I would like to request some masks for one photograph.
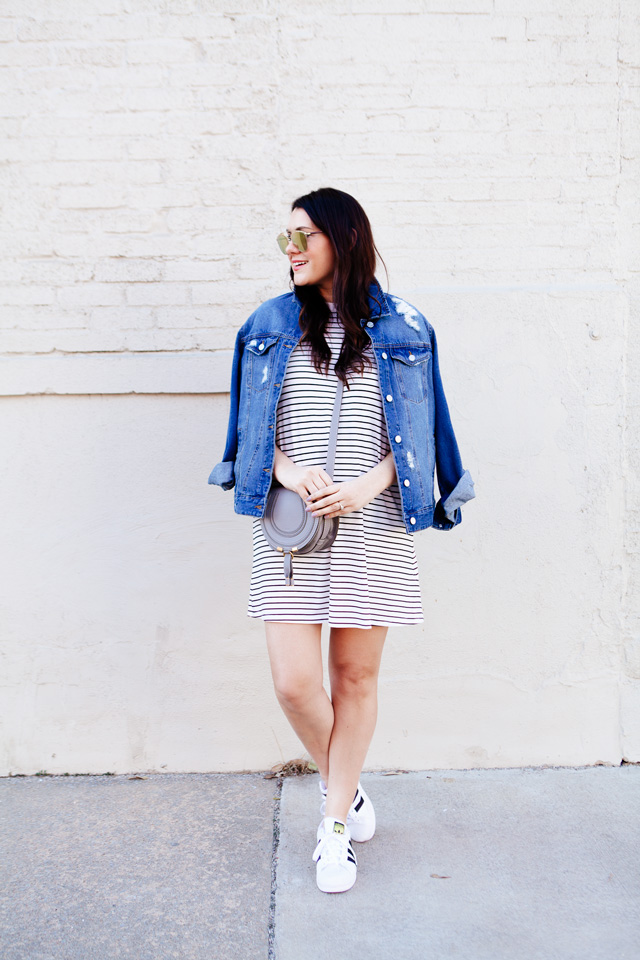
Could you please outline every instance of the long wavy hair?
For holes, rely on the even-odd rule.
[[[292,203],[291,210],[303,209],[313,222],[330,240],[336,256],[336,265],[333,280],[333,300],[345,332],[342,348],[334,368],[340,380],[348,386],[347,377],[349,372],[361,375],[365,368],[364,350],[370,342],[359,321],[369,318],[369,287],[375,277],[376,256],[384,263],[375,245],[369,220],[361,205],[350,194],[334,188],[324,187],[300,197]],[[320,373],[328,374],[332,357],[324,333],[331,312],[316,285],[295,285],[295,275],[291,269],[290,274],[296,296],[302,304],[299,319],[304,341],[309,344],[315,369]]]

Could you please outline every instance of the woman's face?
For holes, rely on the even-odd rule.
[[[289,233],[300,230],[306,233],[313,232],[312,236],[307,236],[307,250],[301,251],[290,241],[285,249],[294,275],[295,285],[317,285],[322,296],[328,301],[333,300],[333,279],[336,262],[335,253],[329,237],[318,229],[304,210],[297,208],[291,212],[287,228]]]

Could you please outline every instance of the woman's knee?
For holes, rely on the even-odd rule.
[[[332,697],[345,698],[352,700],[366,699],[376,695],[377,691],[378,673],[377,665],[369,665],[356,662],[345,662],[333,664],[331,685]]]
[[[378,674],[387,631],[387,627],[375,626],[369,631],[352,628],[334,628],[331,633],[329,660],[332,699],[344,699],[352,701],[375,700],[377,696]]]
[[[267,641],[275,693],[280,703],[286,708],[304,713],[305,706],[321,691],[323,682],[323,672],[320,641],[320,625],[305,625],[267,623]]]
[[[305,708],[313,702],[322,689],[322,679],[304,672],[289,669],[280,671],[273,671],[273,677],[274,689],[278,700],[283,707],[296,712],[304,712]]]

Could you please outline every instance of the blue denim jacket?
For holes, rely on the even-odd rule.
[[[384,294],[377,281],[370,287],[370,318],[361,321],[372,342],[378,370],[389,441],[394,458],[406,530],[411,533],[426,528],[450,529],[461,521],[461,505],[475,496],[471,474],[463,469],[440,376],[435,332],[426,319],[403,299]],[[208,482],[227,490],[235,487],[235,512],[261,518],[271,484],[275,450],[276,411],[289,356],[302,337],[298,321],[301,304],[293,292],[265,301],[246,321],[237,334],[232,370],[229,423],[223,460],[212,469]],[[434,501],[434,474],[436,470],[440,499]]]

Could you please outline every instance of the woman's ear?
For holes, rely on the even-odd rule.
[[[352,234],[351,246],[351,250],[353,250],[357,244],[358,239],[358,235],[356,229],[352,228],[351,234]]]

